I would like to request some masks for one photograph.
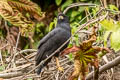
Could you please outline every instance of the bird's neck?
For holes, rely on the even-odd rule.
[[[58,26],[56,27],[58,27],[62,28],[66,30],[70,30],[70,26],[69,23],[60,23],[56,25]]]

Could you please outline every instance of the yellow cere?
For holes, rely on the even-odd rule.
[[[59,16],[59,19],[64,19],[64,17],[63,16]]]

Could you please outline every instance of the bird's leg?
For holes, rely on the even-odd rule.
[[[60,66],[59,61],[57,57],[55,57],[56,61],[56,64],[59,71],[64,71],[63,67]]]
[[[50,68],[48,67],[50,66],[46,65],[47,70]]]

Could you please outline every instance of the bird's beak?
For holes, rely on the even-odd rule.
[[[59,16],[59,19],[64,19],[64,17],[63,16]]]

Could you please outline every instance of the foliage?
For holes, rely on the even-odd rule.
[[[1,3],[0,6],[0,13],[1,17],[8,21],[12,24],[16,26],[20,27],[20,31],[22,35],[27,36],[29,35],[30,37],[29,32],[33,32],[34,28],[34,24],[33,21],[29,20],[28,21],[27,13],[30,15],[34,16],[34,18],[38,20],[42,15],[39,7],[35,4],[29,1],[25,0],[1,0],[0,3]]]
[[[115,49],[113,50],[118,51],[120,48],[120,38],[119,40],[120,34],[120,22],[119,21],[115,21],[115,20],[111,18],[109,19],[110,20],[106,19],[100,22],[102,28],[103,28],[102,32],[104,32],[104,36],[103,37],[105,46],[107,46],[108,38],[109,35],[112,31],[112,34],[110,36],[110,43],[109,43],[112,49]],[[112,12],[113,10],[112,14],[115,14],[115,11],[118,11],[118,8],[114,5],[109,5],[109,8]]]
[[[115,24],[114,22],[111,18],[110,20],[105,20],[101,22],[102,27],[106,29],[104,37],[105,44],[106,46],[108,36],[110,33],[111,31],[112,33],[110,37],[111,45],[111,47],[116,51],[120,49],[120,38],[119,40],[120,34],[120,24],[118,20]],[[108,25],[108,23],[109,23],[109,24]]]
[[[56,4],[59,6],[61,4],[62,0],[55,0]]]

